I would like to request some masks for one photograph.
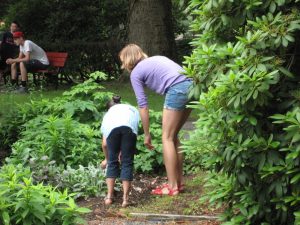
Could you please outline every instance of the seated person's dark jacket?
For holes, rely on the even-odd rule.
[[[2,37],[0,48],[0,69],[3,69],[3,66],[5,69],[6,63],[6,59],[11,58],[16,58],[18,54],[19,50],[19,47],[14,44],[13,36],[11,32],[5,32]]]

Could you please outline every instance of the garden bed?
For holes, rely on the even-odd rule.
[[[198,224],[215,225],[220,223],[214,219],[210,220],[205,220],[201,219],[197,220],[193,220],[182,217],[182,219],[171,220],[164,217],[154,217],[147,219],[147,218],[132,216],[131,213],[146,213],[167,214],[168,218],[170,214],[183,215],[194,215],[217,216],[223,210],[210,208],[207,204],[202,204],[198,201],[203,190],[202,185],[204,175],[202,174],[187,176],[186,179],[187,180],[185,192],[176,197],[159,197],[151,196],[150,193],[151,189],[160,184],[166,182],[166,177],[154,177],[152,176],[139,174],[134,177],[133,186],[130,196],[131,206],[125,209],[121,208],[122,198],[122,193],[117,191],[114,204],[110,206],[104,206],[103,197],[95,198],[90,198],[86,200],[79,200],[78,203],[80,206],[89,208],[93,211],[86,215],[85,219],[88,221],[89,225],[102,224],[179,224]]]

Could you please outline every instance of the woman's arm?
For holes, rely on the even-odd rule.
[[[139,111],[143,127],[144,133],[144,143],[147,148],[151,150],[152,149],[155,147],[151,144],[151,136],[149,130],[149,112],[148,107],[143,107],[145,108],[139,108]]]

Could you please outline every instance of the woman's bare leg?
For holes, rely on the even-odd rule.
[[[181,152],[181,148],[180,150],[181,143],[178,137],[179,132],[187,120],[191,112],[191,109],[186,109],[185,108],[184,113],[179,124],[178,125],[177,130],[177,134],[175,140],[175,147],[177,152],[178,162],[177,168],[178,170],[178,178],[177,182],[179,186],[180,185],[184,183],[183,176],[183,168],[184,154]]]
[[[185,117],[186,117],[186,111],[178,111],[174,110],[164,109],[163,111],[162,134],[163,149],[164,161],[166,169],[168,179],[169,187],[174,190],[174,189],[178,189],[178,180],[181,180],[182,175],[178,171],[182,171],[182,163],[183,159],[178,153],[176,147],[178,144],[178,137],[177,139],[178,129],[181,127]],[[178,169],[179,163],[181,168],[181,169]]]

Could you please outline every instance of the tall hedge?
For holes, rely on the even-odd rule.
[[[9,26],[11,21],[16,20],[20,23],[22,29],[29,38],[40,41],[58,42],[81,41],[84,43],[107,40],[109,37],[120,35],[120,30],[125,26],[127,13],[127,2],[124,0],[88,0],[84,1],[76,0],[46,0],[42,1],[36,0],[20,0],[9,3],[5,14],[4,15],[6,25]]]
[[[191,28],[195,35],[192,44],[194,48],[192,55],[186,58],[186,70],[188,75],[194,78],[195,84],[191,94],[198,99],[199,118],[193,140],[200,140],[187,143],[187,151],[193,151],[202,156],[198,161],[212,172],[206,184],[213,187],[205,198],[212,203],[223,204],[226,209],[223,215],[225,224],[300,224],[300,101],[300,76],[299,63],[300,25],[299,0],[209,0],[203,1],[191,0],[189,8],[193,18]]]

